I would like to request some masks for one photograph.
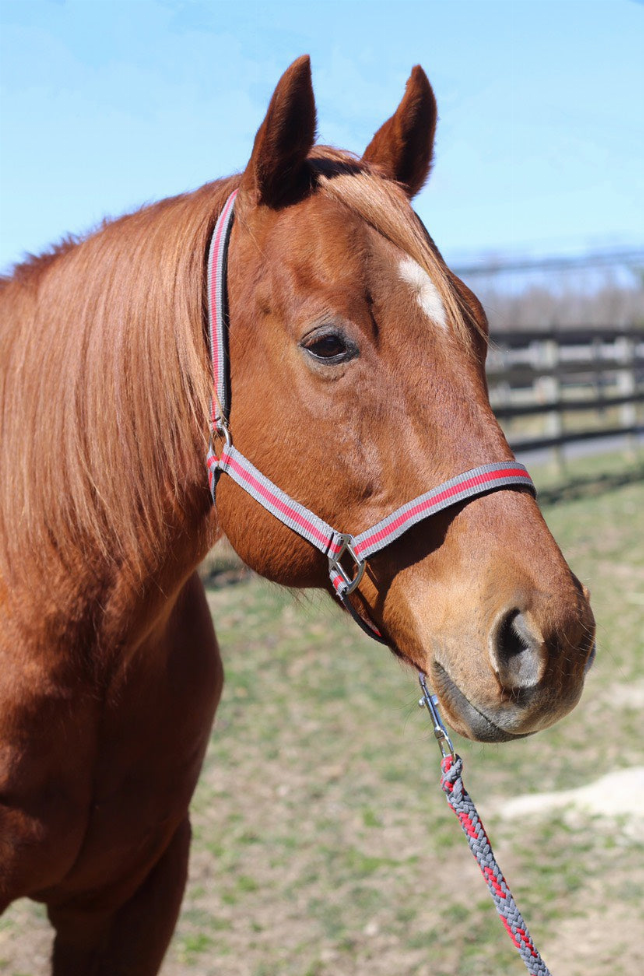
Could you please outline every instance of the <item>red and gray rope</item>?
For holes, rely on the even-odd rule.
[[[478,863],[504,927],[522,959],[531,976],[551,976],[550,972],[533,943],[525,922],[514,900],[507,883],[497,863],[488,837],[479,817],[475,806],[464,786],[462,778],[462,759],[458,756],[446,755],[441,762],[442,775],[441,785],[450,806],[458,818],[472,852]]]

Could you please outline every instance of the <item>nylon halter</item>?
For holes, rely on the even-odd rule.
[[[209,249],[207,282],[209,335],[214,387],[211,408],[211,434],[224,440],[220,456],[216,455],[211,441],[207,461],[210,488],[214,504],[218,478],[224,472],[275,517],[309,542],[328,557],[330,581],[338,598],[365,632],[382,643],[388,643],[373,624],[358,613],[347,598],[360,584],[369,557],[397,539],[415,524],[453,505],[491,491],[506,488],[526,488],[536,495],[533,483],[525,467],[517,462],[496,462],[479,466],[456,476],[403,505],[368,529],[355,536],[340,532],[280,489],[234,447],[229,426],[228,324],[226,274],[228,246],[233,219],[235,199],[238,191],[234,191],[227,200],[215,226]]]

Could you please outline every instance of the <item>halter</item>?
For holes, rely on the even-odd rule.
[[[368,558],[398,538],[415,524],[457,503],[503,488],[524,488],[536,495],[534,485],[525,467],[517,462],[498,462],[482,465],[454,477],[403,505],[368,529],[355,536],[340,532],[280,489],[234,447],[229,426],[228,320],[226,274],[228,248],[237,190],[228,197],[215,226],[208,254],[208,319],[214,390],[211,406],[211,435],[224,440],[220,456],[215,455],[211,441],[207,457],[208,475],[213,504],[219,475],[225,473],[275,517],[309,542],[328,557],[330,581],[338,598],[363,630],[370,636],[384,644],[389,643],[372,622],[363,618],[356,610],[348,598],[361,582]]]

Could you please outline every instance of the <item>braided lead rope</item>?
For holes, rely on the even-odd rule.
[[[433,731],[442,755],[441,768],[442,772],[441,785],[449,804],[458,818],[471,850],[479,865],[502,922],[513,944],[519,952],[531,976],[552,976],[533,943],[525,922],[518,909],[505,879],[497,863],[488,837],[471,798],[465,789],[462,779],[462,759],[455,753],[453,744],[440,716],[437,697],[429,691],[424,673],[418,672],[422,693],[419,705],[426,708],[434,727]]]
[[[552,976],[536,948],[494,855],[489,839],[472,800],[464,786],[462,778],[462,759],[458,756],[446,755],[441,762],[442,775],[441,786],[446,795],[448,803],[458,818],[472,852],[478,863],[504,927],[522,959],[531,976]]]

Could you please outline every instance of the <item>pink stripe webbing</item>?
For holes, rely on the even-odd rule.
[[[450,506],[497,488],[522,485],[534,491],[534,486],[526,468],[517,461],[488,464],[477,467],[453,478],[413,500],[356,537],[354,546],[356,553],[365,558],[396,539],[418,522]]]
[[[209,249],[207,275],[208,305],[208,321],[214,388],[211,409],[211,421],[215,426],[221,420],[226,420],[228,412],[226,381],[227,377],[226,360],[226,326],[226,261],[229,237],[232,226],[235,200],[238,191],[236,189],[228,198],[217,221]]]

